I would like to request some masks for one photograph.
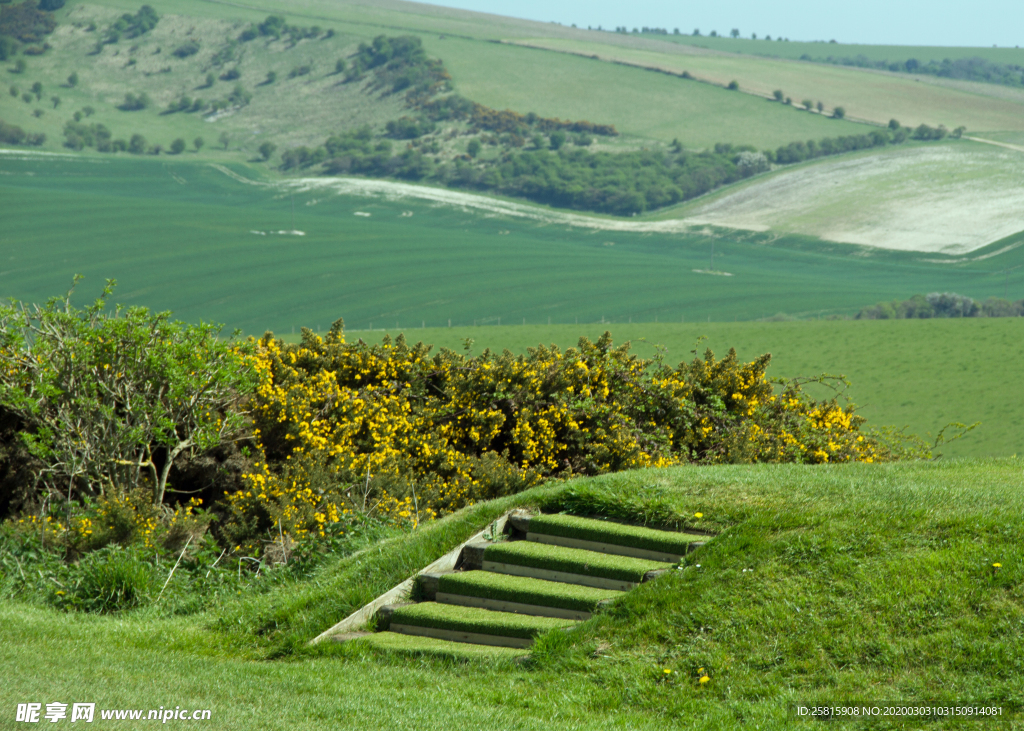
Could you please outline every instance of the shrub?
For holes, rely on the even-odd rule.
[[[408,346],[403,337],[377,345],[345,344],[340,320],[324,340],[305,329],[300,344],[287,345],[267,334],[256,345],[255,361],[260,380],[253,405],[260,457],[252,471],[244,475],[246,488],[228,496],[232,539],[257,551],[257,538],[272,529],[297,537],[319,534],[327,524],[370,509],[397,521],[415,522],[531,485],[549,476],[599,473],[639,467],[694,462],[704,464],[753,461],[822,463],[889,459],[899,456],[860,431],[861,420],[850,406],[809,398],[798,383],[780,384],[778,394],[765,374],[770,355],[742,364],[733,352],[719,361],[712,353],[674,368],[631,355],[628,344],[614,349],[607,333],[594,344],[584,338],[569,351],[540,347],[523,356],[483,354],[474,358],[447,350],[432,355],[426,345]]]
[[[417,118],[404,116],[397,120],[392,120],[387,122],[385,128],[388,136],[398,139],[414,139],[434,131],[437,126],[431,121],[424,118]]]
[[[196,54],[200,49],[200,45],[198,41],[194,40],[190,40],[171,51],[175,57],[183,59]]]
[[[180,154],[185,151],[186,145],[186,141],[182,138],[177,138],[171,143],[170,150],[172,154]]]
[[[143,92],[137,95],[130,93],[126,93],[124,101],[117,107],[124,111],[137,111],[145,109],[149,107],[151,102],[147,94]]]
[[[70,304],[73,290],[40,306],[13,303],[0,307],[0,406],[25,424],[20,436],[39,464],[35,477],[40,499],[62,503],[73,495],[100,496],[147,488],[155,506],[163,503],[169,474],[176,459],[192,457],[244,431],[245,416],[235,407],[252,388],[244,358],[231,344],[218,339],[219,328],[208,325],[193,326],[170,320],[169,313],[151,313],[144,308],[106,310],[106,299],[114,288],[111,280],[95,303],[81,311]]]

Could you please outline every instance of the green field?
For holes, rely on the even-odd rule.
[[[927,722],[926,729],[1011,729],[1021,718],[1021,511],[1024,507],[1020,459],[937,464],[686,468],[638,471],[571,483],[575,495],[596,507],[656,502],[684,514],[700,511],[721,536],[688,558],[687,568],[643,585],[569,634],[556,631],[541,637],[526,664],[484,659],[456,662],[418,653],[373,652],[356,644],[303,650],[304,643],[370,596],[383,592],[513,506],[562,500],[559,485],[480,505],[350,557],[333,559],[309,580],[286,580],[271,592],[225,600],[204,614],[178,617],[154,608],[107,617],[63,612],[6,598],[0,604],[0,665],[14,669],[0,688],[6,729],[18,703],[93,702],[100,709],[210,708],[208,727],[220,730],[389,729],[554,728],[817,729],[821,721],[794,718],[792,703],[891,701],[1002,707],[1002,719],[962,718]],[[920,728],[914,721],[876,728]]]
[[[425,43],[430,51],[443,59],[454,78],[457,92],[493,108],[533,111],[541,115],[614,124],[620,132],[633,137],[669,142],[676,138],[689,148],[713,147],[716,142],[750,143],[760,148],[775,147],[792,141],[864,132],[864,126],[803,113],[752,96],[672,76],[568,54],[476,40],[428,38]],[[574,42],[550,41],[571,47]]]
[[[962,125],[974,132],[1024,130],[1024,91],[985,84],[976,84],[955,88],[945,83],[921,83],[914,76],[825,64],[814,64],[742,55],[704,54],[696,55],[673,53],[673,47],[651,48],[638,43],[636,48],[621,44],[609,45],[604,38],[580,39],[536,38],[516,41],[538,49],[548,49],[584,56],[596,55],[603,61],[620,62],[677,74],[689,71],[695,78],[723,86],[735,80],[742,91],[761,97],[771,97],[776,89],[781,90],[799,106],[803,100],[821,101],[829,115],[834,107],[842,106],[848,118],[884,125],[893,117],[906,126],[945,124],[950,130]],[[744,117],[752,127],[772,118],[769,112],[753,109]],[[816,118],[818,114],[772,103],[773,114],[786,113]],[[649,77],[640,89],[653,85],[654,81]],[[920,75],[923,82],[936,78]],[[819,120],[833,123],[837,120]]]
[[[781,312],[808,317],[856,313],[862,306],[919,292],[955,291],[977,298],[1005,295],[1019,300],[1024,269],[1002,274],[1024,257],[1020,247],[988,259],[948,264],[949,257],[828,244],[810,239],[734,232],[713,235],[636,233],[581,229],[404,200],[342,196],[323,189],[290,194],[281,187],[244,184],[210,166],[182,161],[103,156],[57,158],[0,156],[0,188],[9,211],[0,238],[4,263],[2,295],[38,301],[63,291],[76,271],[88,276],[85,293],[97,292],[107,277],[119,279],[118,301],[174,311],[184,321],[213,320],[257,334],[269,329],[286,334],[304,325],[323,330],[339,316],[353,328],[490,324],[551,323],[722,321],[761,319]],[[732,277],[695,272],[709,269],[713,241],[715,269]],[[258,233],[291,230],[293,226],[306,236]]]

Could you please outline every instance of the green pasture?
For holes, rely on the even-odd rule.
[[[663,345],[666,362],[673,365],[711,348],[719,358],[734,347],[740,358],[749,361],[764,353],[772,353],[769,375],[788,378],[826,373],[846,376],[852,384],[847,392],[870,427],[895,426],[931,439],[949,422],[981,423],[972,433],[937,450],[949,457],[1024,454],[1024,392],[1015,385],[1014,369],[1024,358],[1024,318],[860,321],[744,322],[613,324],[407,329],[405,338],[461,351],[467,338],[473,338],[473,352],[508,349],[520,353],[539,344],[556,344],[562,348],[574,346],[581,335],[595,340],[607,329],[617,344],[630,340],[636,353],[649,358]],[[383,333],[350,332],[348,338],[379,339]],[[831,392],[815,391],[821,397]]]
[[[1020,459],[926,464],[817,466],[739,466],[645,470],[549,486],[477,506],[366,551],[331,560],[308,580],[287,580],[268,593],[229,598],[199,615],[176,616],[157,607],[109,616],[62,613],[25,598],[0,600],[0,665],[14,669],[0,686],[1,726],[13,728],[17,703],[94,702],[98,709],[209,708],[208,728],[281,730],[374,728],[645,729],[819,729],[820,721],[795,718],[792,704],[881,701],[1000,707],[1000,718],[963,718],[876,724],[871,728],[987,729],[1011,727],[1020,721],[1022,692],[1021,533],[1018,518],[1024,506]],[[721,536],[687,558],[684,569],[642,585],[570,633],[553,630],[540,638],[526,664],[482,657],[449,661],[423,653],[373,651],[358,643],[305,649],[305,642],[367,598],[383,592],[511,507],[542,503],[552,506],[662,506],[683,516],[702,512],[704,522]],[[16,577],[0,575],[5,588]]]
[[[478,213],[413,201],[337,195],[325,189],[291,195],[282,187],[241,182],[210,166],[171,158],[152,159],[110,155],[59,157],[0,155],[0,186],[7,213],[0,236],[2,295],[37,301],[65,290],[75,272],[87,275],[83,297],[99,291],[106,277],[119,280],[118,301],[174,311],[181,320],[215,320],[257,335],[267,329],[285,334],[306,325],[322,331],[340,316],[354,329],[455,325],[628,322],[699,322],[761,319],[782,312],[803,317],[851,314],[876,301],[931,291],[955,291],[977,298],[1005,295],[1019,299],[1024,270],[1007,271],[1024,257],[1020,247],[985,260],[944,264],[945,257],[826,244],[813,239],[722,231],[713,235],[652,234],[600,231]],[[305,236],[274,233],[295,228]]]
[[[432,36],[424,39],[428,51],[443,59],[460,94],[493,108],[532,111],[543,116],[614,124],[619,132],[629,136],[669,142],[677,138],[687,147],[706,148],[720,142],[755,145],[760,148],[773,147],[796,140],[862,133],[864,126],[804,113],[745,94],[656,72],[549,50],[457,38],[438,39]],[[547,41],[559,48],[576,48],[575,41]],[[681,73],[691,59],[672,58],[682,64],[677,73]],[[605,49],[587,47],[586,51],[600,53]]]

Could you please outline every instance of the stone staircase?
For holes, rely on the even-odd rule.
[[[600,519],[561,515],[532,515],[518,510],[507,517],[505,540],[479,540],[463,546],[453,571],[419,573],[412,595],[416,602],[385,605],[376,610],[376,632],[362,639],[381,648],[442,650],[451,647],[506,648],[520,651],[531,646],[536,636],[553,628],[570,628],[590,618],[595,611],[639,585],[675,568],[685,554],[703,545],[710,536],[651,529]]]

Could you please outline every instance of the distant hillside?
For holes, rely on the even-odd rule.
[[[30,2],[4,4],[6,79],[9,93],[1,115],[0,143],[36,146],[46,151],[195,155],[196,159],[249,161],[289,175],[356,175],[407,180],[529,200],[557,207],[623,216],[663,210],[779,166],[858,150],[881,154],[894,144],[924,144],[963,132],[1014,146],[1024,134],[1024,90],[934,77],[926,84],[906,74],[724,52],[729,42],[742,51],[769,41],[589,31],[393,0],[377,3],[312,1],[278,16],[244,4],[212,4],[191,0],[144,6],[120,0],[63,3],[45,0],[51,15]],[[794,232],[818,233],[801,219]]]

